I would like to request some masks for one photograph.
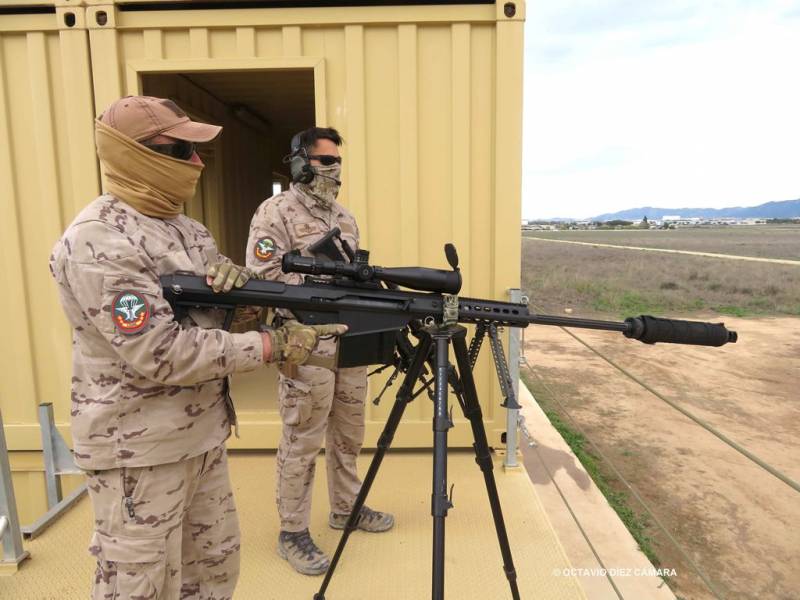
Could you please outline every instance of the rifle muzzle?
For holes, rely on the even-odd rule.
[[[627,330],[623,332],[625,336],[650,344],[658,342],[710,346],[720,346],[737,341],[738,337],[736,331],[730,331],[721,323],[710,323],[659,318],[645,315],[637,317],[630,317],[624,321],[628,326]]]

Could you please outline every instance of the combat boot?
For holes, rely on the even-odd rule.
[[[318,548],[309,533],[309,529],[298,532],[280,531],[277,550],[280,556],[288,561],[291,566],[300,573],[307,575],[320,575],[326,572],[330,563],[328,558],[322,550]]]
[[[394,524],[394,519],[393,515],[373,510],[364,505],[361,510],[357,521],[356,528],[369,532],[385,532],[392,528]],[[329,520],[330,527],[342,530],[345,528],[349,515],[330,513]]]

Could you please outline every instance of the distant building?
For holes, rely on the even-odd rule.
[[[698,217],[689,217],[685,218],[678,215],[665,215],[662,219],[662,223],[665,225],[683,226],[694,225],[698,225],[701,223],[701,219]]]

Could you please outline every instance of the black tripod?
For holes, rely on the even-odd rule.
[[[395,402],[378,442],[376,450],[326,575],[314,600],[325,600],[325,593],[349,537],[356,527],[360,513],[384,456],[390,445],[407,406],[422,390],[415,392],[413,388],[421,376],[426,362],[430,361],[434,369],[434,416],[433,420],[434,442],[432,510],[433,522],[433,545],[432,600],[444,600],[445,517],[452,506],[447,490],[447,434],[453,424],[448,411],[448,384],[452,387],[464,414],[471,424],[476,461],[483,473],[506,574],[514,600],[520,599],[513,562],[493,472],[493,465],[472,371],[486,328],[480,324],[468,352],[466,342],[466,328],[456,324],[426,326],[419,331],[420,341],[413,359],[396,396]],[[506,365],[495,329],[490,326],[489,331],[496,365]],[[452,343],[456,359],[457,374],[449,362],[449,349]],[[506,396],[506,404],[517,406],[512,396]]]

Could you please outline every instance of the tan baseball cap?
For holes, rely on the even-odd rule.
[[[183,140],[200,143],[212,141],[220,132],[223,127],[192,121],[172,100],[147,96],[126,96],[112,103],[99,117],[102,122],[136,141],[142,141],[160,134]]]

